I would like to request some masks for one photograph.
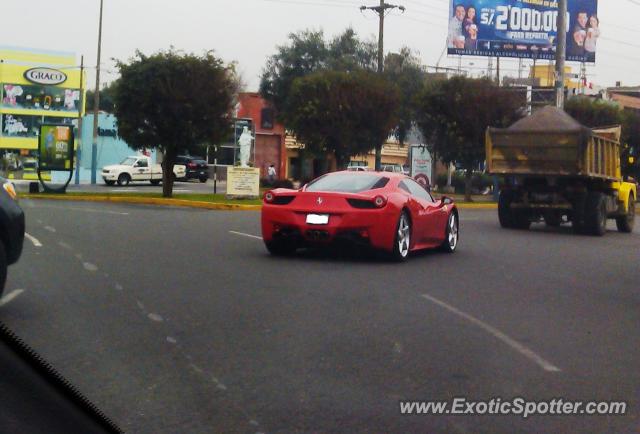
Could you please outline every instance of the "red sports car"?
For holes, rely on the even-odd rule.
[[[275,255],[285,255],[293,253],[299,247],[325,245],[342,240],[365,244],[375,249],[387,251],[398,261],[405,260],[411,251],[439,247],[448,252],[455,252],[459,237],[459,223],[458,210],[450,198],[435,200],[428,191],[411,178],[400,173],[343,171],[327,174],[316,179],[299,190],[276,189],[265,192],[261,218],[263,240],[269,252]]]

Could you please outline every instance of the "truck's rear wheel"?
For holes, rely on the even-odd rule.
[[[606,231],[607,213],[605,195],[600,192],[589,192],[586,201],[584,219],[585,226],[584,228],[587,234],[598,236],[604,235]]]
[[[635,199],[631,193],[629,199],[629,203],[627,213],[626,215],[617,217],[616,220],[616,225],[619,232],[627,233],[631,233],[633,231],[635,219]]]
[[[506,191],[502,190],[504,191],[500,191],[498,203],[498,216],[501,227],[506,228],[512,228],[512,211],[510,207],[513,195],[511,191]]]
[[[528,209],[512,209],[512,227],[516,229],[528,230],[531,224],[531,217]]]
[[[126,186],[130,183],[131,179],[130,175],[123,173],[124,174],[120,174],[117,181],[119,186]]]

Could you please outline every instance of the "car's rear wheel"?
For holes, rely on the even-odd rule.
[[[545,213],[543,217],[546,225],[550,227],[559,227],[562,223],[563,219],[562,218],[562,214],[561,214],[557,212],[550,211],[550,212]]]
[[[456,249],[458,244],[459,238],[459,223],[457,214],[453,211],[448,218],[447,225],[445,232],[445,238],[441,246],[444,251],[449,253],[453,253]]]
[[[206,177],[200,177],[199,180],[202,183],[206,183],[208,178]]]
[[[130,183],[131,179],[131,178],[128,174],[124,173],[122,174],[120,174],[117,181],[119,186],[126,186]]]
[[[624,216],[620,216],[616,218],[616,222],[617,228],[619,232],[627,233],[631,233],[633,231],[635,220],[635,200],[632,193],[629,197],[629,202],[627,214]]]
[[[395,239],[392,254],[393,259],[397,261],[405,261],[409,256],[411,237],[411,221],[406,211],[402,211],[397,225]]]
[[[271,241],[265,241],[265,246],[269,253],[275,256],[289,256],[296,252],[297,247],[296,244],[290,241],[282,240],[273,240]]]
[[[151,180],[150,183],[155,186],[159,185],[161,181],[162,180]]]

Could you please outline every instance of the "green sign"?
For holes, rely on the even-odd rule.
[[[39,168],[43,170],[50,170],[69,171],[73,169],[72,165],[74,148],[74,142],[73,125],[42,124],[40,128],[39,143]]]

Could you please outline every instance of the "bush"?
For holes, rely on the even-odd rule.
[[[262,178],[260,181],[260,186],[266,188],[282,188],[293,189],[293,184],[290,180],[286,179],[284,180],[277,179],[272,182],[271,184],[267,178]]]
[[[472,187],[472,194],[479,194],[493,185],[493,177],[485,173],[475,172],[472,177],[471,185]],[[454,188],[456,194],[465,194],[465,176],[464,171],[457,171],[452,174],[452,181],[451,183]],[[440,189],[447,185],[447,174],[440,174],[437,178],[437,184]]]

